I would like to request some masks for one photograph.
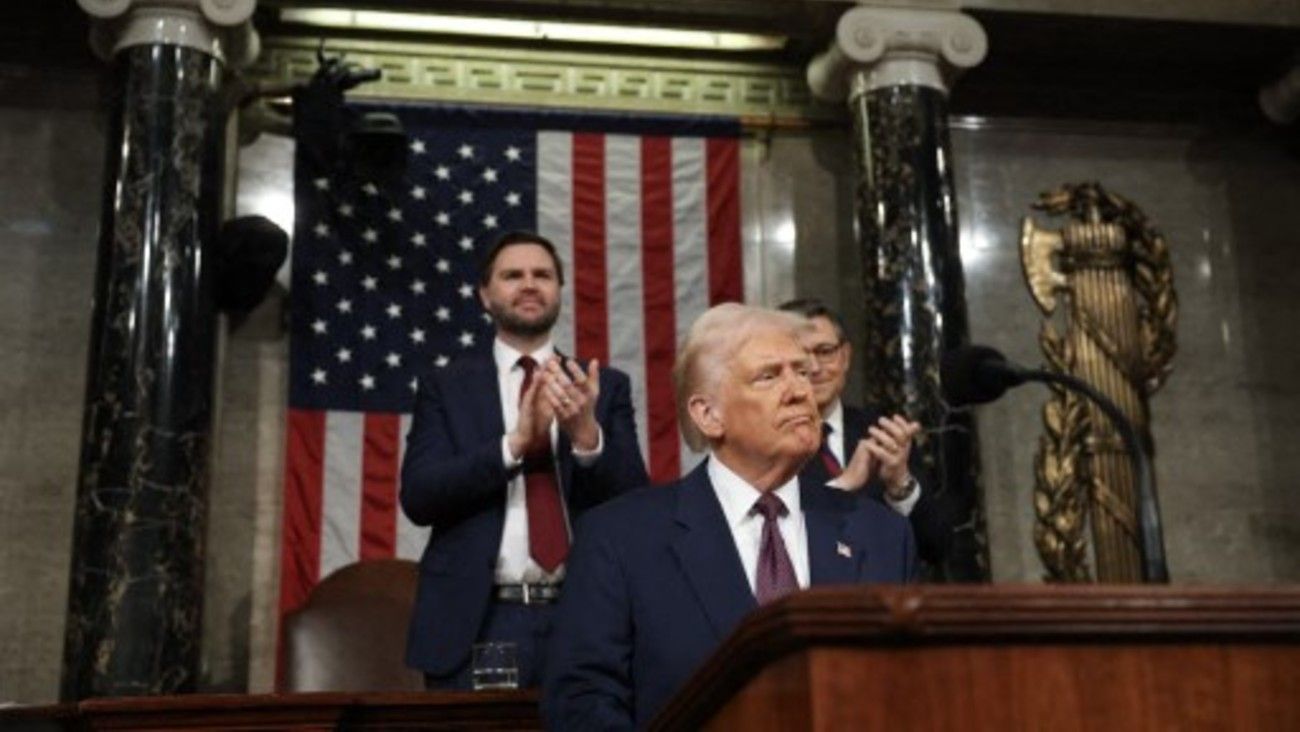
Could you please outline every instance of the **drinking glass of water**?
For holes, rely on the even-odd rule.
[[[512,642],[485,642],[474,644],[472,651],[472,689],[479,690],[518,689],[518,671],[516,651],[516,644]]]

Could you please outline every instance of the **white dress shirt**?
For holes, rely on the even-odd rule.
[[[761,495],[760,491],[746,482],[711,453],[708,458],[708,476],[723,510],[752,592],[756,592],[756,570],[762,541],[763,517],[752,510]],[[779,518],[777,523],[800,588],[809,587],[809,565],[807,535],[800,499],[798,480],[797,476],[774,491],[788,509],[787,514]]]
[[[558,583],[564,578],[565,565],[560,565],[553,574],[543,570],[530,556],[525,481],[521,470],[509,481],[506,498],[504,526],[495,571],[495,580],[498,584],[535,583]],[[504,428],[501,446],[503,464],[508,472],[522,465],[522,456],[517,458],[510,453],[508,437],[518,423],[520,391],[525,377],[524,369],[517,363],[524,354],[496,338],[493,345],[493,357],[496,365]],[[573,449],[574,459],[581,465],[589,465],[601,455],[603,448],[603,431],[599,437],[595,450],[588,452]],[[549,341],[531,354],[540,367],[554,355],[554,344]],[[557,443],[557,426],[554,419],[549,428],[553,452]],[[567,505],[562,501],[568,526]]]
[[[847,457],[846,434],[844,428],[844,412],[842,402],[837,399],[830,413],[822,420],[831,427],[830,437],[827,441],[831,451],[842,466],[847,466]],[[923,487],[918,483],[916,489],[900,501],[893,501],[886,492],[884,496],[885,503],[905,517],[910,515],[920,497]],[[835,479],[826,484],[834,488],[842,488]]]

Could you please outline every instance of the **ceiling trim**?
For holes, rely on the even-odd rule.
[[[791,123],[838,120],[844,118],[843,106],[815,103],[803,77],[803,68],[778,64],[677,59],[607,53],[553,52],[461,44],[449,45],[339,40],[327,43],[327,54],[345,53],[348,62],[383,71],[383,79],[360,86],[351,97],[598,109],[744,117]],[[306,82],[316,70],[316,43],[306,38],[265,38],[261,57],[249,72],[261,81],[281,84]]]

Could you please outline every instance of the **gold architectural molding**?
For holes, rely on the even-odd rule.
[[[823,105],[813,101],[800,66],[598,53],[533,51],[490,46],[425,44],[348,40],[330,40],[326,51],[346,54],[348,61],[383,71],[383,79],[362,86],[352,95],[357,97],[670,113],[732,116],[789,124],[840,120],[843,112],[838,105]],[[267,38],[251,75],[264,82],[307,82],[316,67],[316,41],[298,38]]]

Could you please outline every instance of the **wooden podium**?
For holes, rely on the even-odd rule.
[[[1300,730],[1300,589],[1127,586],[950,586],[820,588],[794,595],[751,616],[702,667],[652,724],[656,730],[1054,730]]]
[[[660,730],[1045,730],[1300,730],[1300,588],[1200,588],[1136,586],[935,586],[816,589],[794,595],[754,614],[715,653],[653,723]],[[226,695],[97,700],[42,707],[0,709],[0,728],[19,730],[82,729],[538,729],[537,693],[523,692]]]

